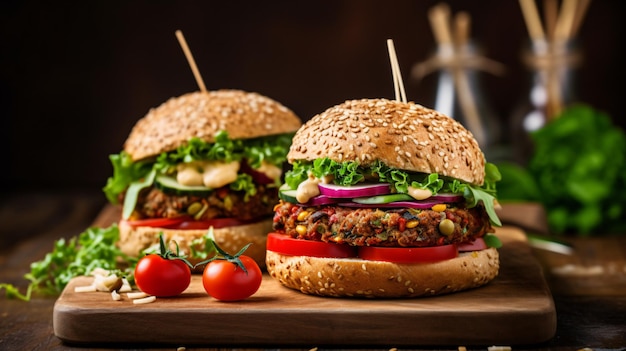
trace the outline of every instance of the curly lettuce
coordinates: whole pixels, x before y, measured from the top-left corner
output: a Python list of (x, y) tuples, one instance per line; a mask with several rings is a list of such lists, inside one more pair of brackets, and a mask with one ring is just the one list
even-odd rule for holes
[(119, 236), (119, 230), (116, 223), (107, 228), (90, 227), (80, 234), (67, 239), (62, 238), (55, 241), (51, 251), (42, 259), (31, 263), (30, 270), (24, 277), (29, 283), (27, 290), (23, 295), (17, 287), (10, 284), (0, 284), (0, 290), (5, 287), (7, 297), (29, 301), (32, 295), (59, 295), (72, 278), (89, 274), (97, 268), (115, 272), (133, 282), (133, 271), (137, 262), (137, 258), (126, 255), (116, 246)]
[[(214, 143), (208, 143), (198, 138), (193, 138), (186, 144), (170, 152), (160, 154), (153, 160), (145, 160), (133, 162), (129, 154), (123, 151), (110, 157), (113, 168), (113, 176), (109, 178), (103, 190), (108, 200), (114, 204), (118, 203), (119, 195), (135, 184), (135, 188), (141, 188), (152, 185), (149, 176), (153, 172), (160, 174), (172, 173), (177, 164), (201, 160), (212, 160), (229, 162), (245, 160), (252, 168), (257, 169), (265, 162), (281, 167), (286, 160), (286, 156), (291, 144), (293, 134), (290, 133), (244, 140), (239, 139), (235, 140), (230, 139), (226, 131), (221, 131), (216, 134)], [(253, 196), (256, 192), (256, 188), (251, 177), (238, 177), (237, 181), (230, 185), (231, 189), (237, 191), (245, 191), (247, 196)]]
[(483, 186), (478, 186), (462, 182), (456, 179), (442, 177), (436, 173), (423, 173), (409, 172), (391, 167), (379, 160), (368, 166), (361, 166), (358, 161), (337, 162), (327, 158), (320, 158), (312, 162), (302, 161), (294, 161), (293, 168), (285, 174), (285, 183), (292, 189), (296, 189), (298, 185), (306, 179), (310, 173), (319, 178), (331, 175), (334, 183), (338, 185), (347, 186), (366, 181), (373, 181), (391, 184), (396, 193), (407, 193), (409, 187), (430, 190), (433, 194), (444, 193), (462, 194), (465, 198), (468, 207), (474, 207), (481, 202), (485, 208), (493, 225), (501, 226), (501, 223), (495, 211), (496, 195), (496, 184), (501, 178), (498, 168), (494, 164), (486, 163), (485, 168), (485, 180)]

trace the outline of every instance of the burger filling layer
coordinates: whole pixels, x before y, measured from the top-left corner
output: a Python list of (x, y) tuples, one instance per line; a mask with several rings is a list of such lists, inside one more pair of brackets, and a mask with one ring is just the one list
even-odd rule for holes
[(174, 218), (184, 216), (191, 216), (198, 221), (220, 218), (236, 218), (244, 221), (268, 217), (272, 215), (277, 196), (277, 188), (264, 185), (256, 185), (256, 194), (247, 196), (244, 191), (234, 191), (226, 186), (212, 191), (205, 195), (185, 194), (170, 194), (157, 188), (151, 188), (141, 192), (137, 201), (137, 205), (133, 214), (134, 219), (149, 218)]
[(484, 208), (480, 205), (471, 208), (467, 208), (453, 204), (441, 204), (431, 209), (395, 208), (352, 208), (333, 205), (329, 206), (303, 206), (281, 200), (276, 207), (273, 221), (274, 229), (295, 238), (335, 243), (345, 243), (355, 246), (412, 247), (420, 247), (467, 243), (494, 231)]

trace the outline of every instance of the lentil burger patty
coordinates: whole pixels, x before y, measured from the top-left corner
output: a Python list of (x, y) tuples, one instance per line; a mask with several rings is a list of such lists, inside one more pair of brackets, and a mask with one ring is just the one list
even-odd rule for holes
[[(268, 187), (264, 185), (257, 185), (256, 194), (246, 197), (243, 191), (233, 191), (226, 187), (218, 189), (205, 196), (193, 195), (183, 195), (169, 194), (155, 187), (140, 193), (134, 215), (143, 218), (173, 218), (182, 216), (195, 215), (197, 220), (208, 220), (218, 218), (235, 218), (246, 221), (271, 216), (277, 195), (277, 187)], [(200, 213), (201, 207), (207, 207), (204, 211)]]
[[(282, 201), (275, 208), (273, 224), (274, 229), (300, 239), (339, 243), (345, 243), (356, 246), (415, 247), (422, 247), (471, 242), (475, 239), (493, 231), (484, 208), (480, 206), (469, 208), (447, 205), (445, 210), (439, 211), (404, 208), (392, 209), (358, 208), (335, 206), (326, 206), (306, 207)], [(446, 218), (454, 225), (453, 230), (447, 229), (448, 235), (441, 233), (440, 224)]]

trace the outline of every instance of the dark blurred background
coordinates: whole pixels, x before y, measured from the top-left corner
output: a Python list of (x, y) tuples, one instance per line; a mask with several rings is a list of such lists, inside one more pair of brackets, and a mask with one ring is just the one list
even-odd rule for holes
[[(1, 108), (0, 140), (4, 158), (1, 172), (2, 194), (29, 191), (79, 189), (99, 191), (112, 171), (107, 155), (119, 152), (132, 127), (148, 110), (169, 98), (199, 89), (174, 33), (178, 29), (182, 30), (191, 48), (208, 89), (233, 88), (262, 93), (283, 103), (305, 120), (331, 106), (352, 98), (395, 97), (385, 39), (394, 40), (409, 99), (427, 106), (433, 105), (434, 75), (419, 82), (410, 79), (411, 66), (431, 56), (435, 43), (427, 17), (427, 10), (439, 1), (182, 1), (74, 1), (70, 2), (4, 1), (0, 4), (1, 42), (0, 70)], [(528, 36), (518, 2), (495, 0), (471, 1), (456, 0), (447, 2), (453, 12), (468, 11), (472, 17), (472, 37), (482, 48), (486, 56), (507, 66), (505, 76), (483, 75), (484, 91), (503, 126), (507, 128), (513, 111), (527, 93), (529, 75), (520, 58), (521, 50), (528, 45)], [(592, 3), (577, 40), (585, 59), (576, 72), (576, 99), (608, 113), (621, 128), (626, 125), (621, 105), (624, 98), (624, 12), (620, 1), (597, 0)]]

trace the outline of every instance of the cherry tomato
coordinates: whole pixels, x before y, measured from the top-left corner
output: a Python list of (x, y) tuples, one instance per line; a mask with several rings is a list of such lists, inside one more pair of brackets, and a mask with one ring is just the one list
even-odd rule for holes
[(474, 251), (478, 251), (483, 250), (488, 248), (483, 238), (478, 238), (473, 241), (474, 242), (459, 244), (457, 245), (459, 252)]
[(236, 301), (245, 299), (253, 295), (259, 289), (262, 279), (262, 273), (257, 263), (248, 256), (242, 255), (237, 257), (246, 269), (245, 271), (235, 263), (220, 259), (209, 262), (206, 266), (203, 272), (202, 280), (204, 288), (209, 295), (219, 300), (226, 301)]
[(358, 253), (360, 258), (367, 260), (371, 260), (384, 261), (398, 263), (423, 263), (441, 261), (458, 257), (457, 245), (451, 244), (449, 245), (426, 247), (409, 247), (405, 248), (391, 247), (379, 247), (367, 246), (359, 247)]
[(176, 296), (182, 293), (190, 285), (191, 277), (191, 271), (188, 265), (181, 260), (164, 258), (157, 254), (148, 254), (140, 259), (137, 264), (135, 270), (135, 283), (140, 290), (150, 295), (161, 297)]
[(342, 258), (357, 257), (357, 251), (356, 247), (344, 244), (337, 244), (317, 241), (297, 239), (291, 237), (287, 235), (276, 233), (268, 233), (266, 248), (271, 251), (286, 255), (337, 258)]

